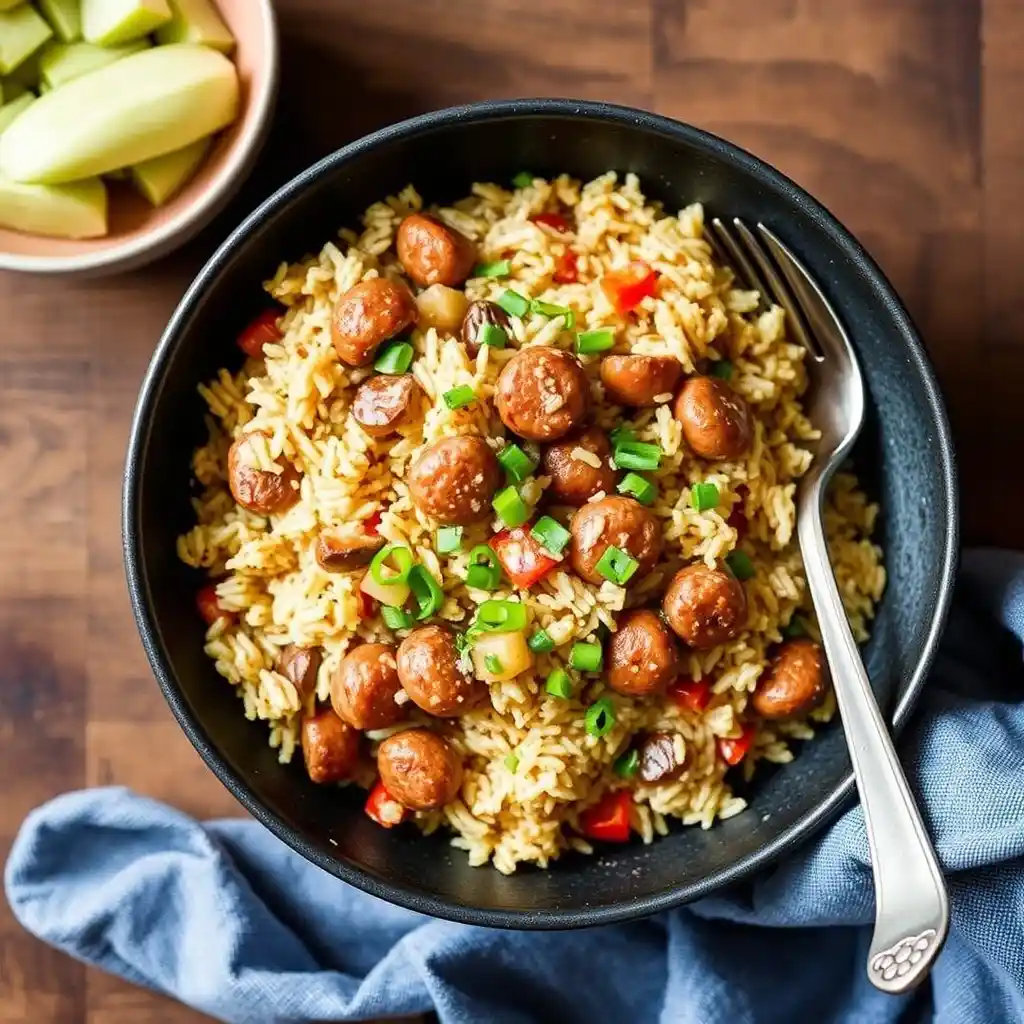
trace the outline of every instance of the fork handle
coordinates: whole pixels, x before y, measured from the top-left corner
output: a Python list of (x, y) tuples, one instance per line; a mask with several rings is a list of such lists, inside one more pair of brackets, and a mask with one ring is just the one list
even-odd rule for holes
[(868, 956), (867, 973), (873, 985), (888, 993), (904, 993), (923, 979), (946, 939), (949, 915), (947, 893), (939, 864), (876, 702), (842, 602), (828, 556), (821, 515), (821, 490), (817, 488), (816, 513), (798, 516), (798, 533), (808, 580), (862, 804), (873, 867), (876, 911), (874, 932)]

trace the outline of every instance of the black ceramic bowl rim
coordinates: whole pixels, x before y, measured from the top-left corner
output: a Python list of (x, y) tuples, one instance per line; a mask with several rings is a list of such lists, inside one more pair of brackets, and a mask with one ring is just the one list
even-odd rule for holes
[(145, 376), (132, 423), (123, 482), (122, 519), (124, 559), (133, 610), (144, 647), (163, 694), (185, 734), (218, 778), (250, 813), (280, 839), (317, 866), (372, 895), (415, 911), (464, 923), (495, 927), (543, 929), (573, 928), (631, 920), (677, 907), (741, 880), (797, 846), (838, 814), (855, 789), (852, 771), (823, 796), (815, 808), (757, 851), (694, 883), (605, 906), (569, 910), (551, 909), (519, 911), (492, 910), (456, 905), (434, 895), (373, 877), (355, 866), (324, 854), (260, 803), (221, 756), (214, 743), (184, 699), (161, 644), (147, 594), (137, 516), (140, 499), (142, 457), (149, 441), (151, 413), (181, 328), (204, 293), (252, 231), (314, 182), (365, 151), (447, 125), (543, 115), (593, 118), (672, 137), (705, 150), (779, 192), (817, 221), (882, 298), (896, 331), (903, 337), (912, 370), (924, 384), (929, 414), (938, 426), (937, 440), (947, 504), (941, 511), (945, 532), (942, 578), (938, 581), (936, 607), (919, 664), (893, 710), (891, 723), (897, 732), (906, 723), (935, 655), (950, 605), (957, 562), (958, 526), (957, 484), (951, 434), (935, 376), (912, 321), (882, 271), (846, 229), (815, 199), (771, 166), (729, 142), (694, 127), (633, 108), (600, 103), (552, 99), (525, 99), (468, 104), (425, 114), (379, 130), (331, 154), (291, 180), (250, 214), (217, 250), (192, 283), (168, 323)]

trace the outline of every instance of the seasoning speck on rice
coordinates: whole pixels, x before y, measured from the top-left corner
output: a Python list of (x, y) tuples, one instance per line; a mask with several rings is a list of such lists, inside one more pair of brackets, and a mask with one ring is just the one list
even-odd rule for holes
[[(590, 854), (594, 842), (653, 841), (674, 820), (704, 828), (743, 811), (727, 773), (753, 774), (758, 761), (791, 761), (789, 739), (805, 739), (835, 714), (794, 532), (796, 483), (809, 467), (816, 431), (803, 412), (804, 350), (788, 339), (781, 309), (763, 311), (712, 258), (698, 204), (670, 216), (643, 196), (636, 176), (608, 173), (585, 185), (566, 176), (513, 189), (481, 183), (453, 206), (427, 211), (413, 187), (368, 208), (359, 232), (345, 229), (316, 256), (281, 266), (265, 288), (281, 309), (277, 322), (261, 318), (262, 351), (198, 387), (209, 409), (209, 441), (194, 453), (196, 526), (178, 540), (178, 557), (210, 577), (196, 598), (207, 628), (205, 651), (239, 695), (245, 716), (265, 721), (282, 763), (301, 755), (313, 780), (369, 788), (366, 811), (384, 828), (410, 819), (426, 833), (445, 826), (471, 862), (510, 873), (522, 862), (546, 867), (566, 849)], [(880, 550), (870, 539), (877, 510), (848, 472), (835, 478), (824, 519), (837, 581), (855, 634), (862, 642), (886, 581)], [(610, 356), (619, 360), (606, 375), (622, 405), (613, 404), (600, 370)], [(383, 653), (345, 662), (347, 654), (369, 642)]]

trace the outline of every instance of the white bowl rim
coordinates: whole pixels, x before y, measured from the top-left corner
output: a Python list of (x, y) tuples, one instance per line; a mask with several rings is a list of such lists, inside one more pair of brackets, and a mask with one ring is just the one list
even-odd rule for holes
[(115, 246), (95, 252), (73, 256), (27, 256), (0, 251), (0, 270), (55, 274), (79, 273), (124, 265), (124, 269), (158, 258), (186, 241), (191, 229), (198, 231), (208, 219), (213, 217), (230, 197), (237, 181), (247, 168), (269, 128), (279, 75), (279, 49), (276, 17), (272, 0), (252, 0), (261, 7), (264, 51), (266, 62), (262, 84), (257, 94), (250, 98), (255, 110), (250, 129), (242, 136), (212, 184), (196, 201), (155, 230)]

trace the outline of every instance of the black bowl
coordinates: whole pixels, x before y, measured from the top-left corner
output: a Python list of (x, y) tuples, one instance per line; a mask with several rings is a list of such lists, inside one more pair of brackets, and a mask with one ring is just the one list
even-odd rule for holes
[(586, 179), (611, 169), (637, 172), (647, 193), (674, 209), (698, 199), (710, 210), (766, 222), (803, 259), (843, 318), (858, 350), (870, 396), (871, 419), (857, 454), (858, 468), (870, 493), (882, 502), (881, 535), (890, 580), (865, 654), (873, 686), (897, 728), (905, 721), (933, 657), (949, 603), (956, 559), (957, 507), (954, 465), (947, 420), (931, 369), (909, 317), (878, 268), (843, 227), (812, 198), (763, 162), (712, 135), (641, 111), (580, 102), (518, 101), (466, 106), (423, 116), (378, 132), (322, 160), (271, 197), (230, 236), (194, 281), (169, 323), (143, 383), (129, 444), (123, 500), (124, 551), (134, 611), (156, 678), (181, 726), (213, 771), (251, 813), (298, 852), (329, 872), (377, 896), (429, 914), (482, 925), (533, 928), (575, 927), (635, 918), (701, 897), (770, 863), (834, 817), (854, 787), (842, 731), (835, 726), (804, 747), (795, 762), (754, 782), (748, 811), (707, 831), (682, 828), (646, 847), (636, 843), (589, 858), (569, 855), (548, 871), (525, 869), (508, 878), (489, 868), (474, 868), (441, 837), (423, 838), (408, 828), (387, 832), (365, 818), (358, 794), (313, 786), (299, 765), (281, 767), (266, 743), (266, 725), (245, 721), (238, 701), (203, 652), (203, 628), (193, 605), (198, 578), (175, 558), (175, 537), (190, 527), (190, 452), (203, 439), (203, 405), (195, 384), (241, 358), (231, 341), (264, 301), (260, 286), (281, 261), (318, 250), (340, 225), (354, 224), (365, 206), (413, 181), (428, 201), (455, 199), (477, 180), (507, 181), (521, 168), (547, 175), (565, 171)]

